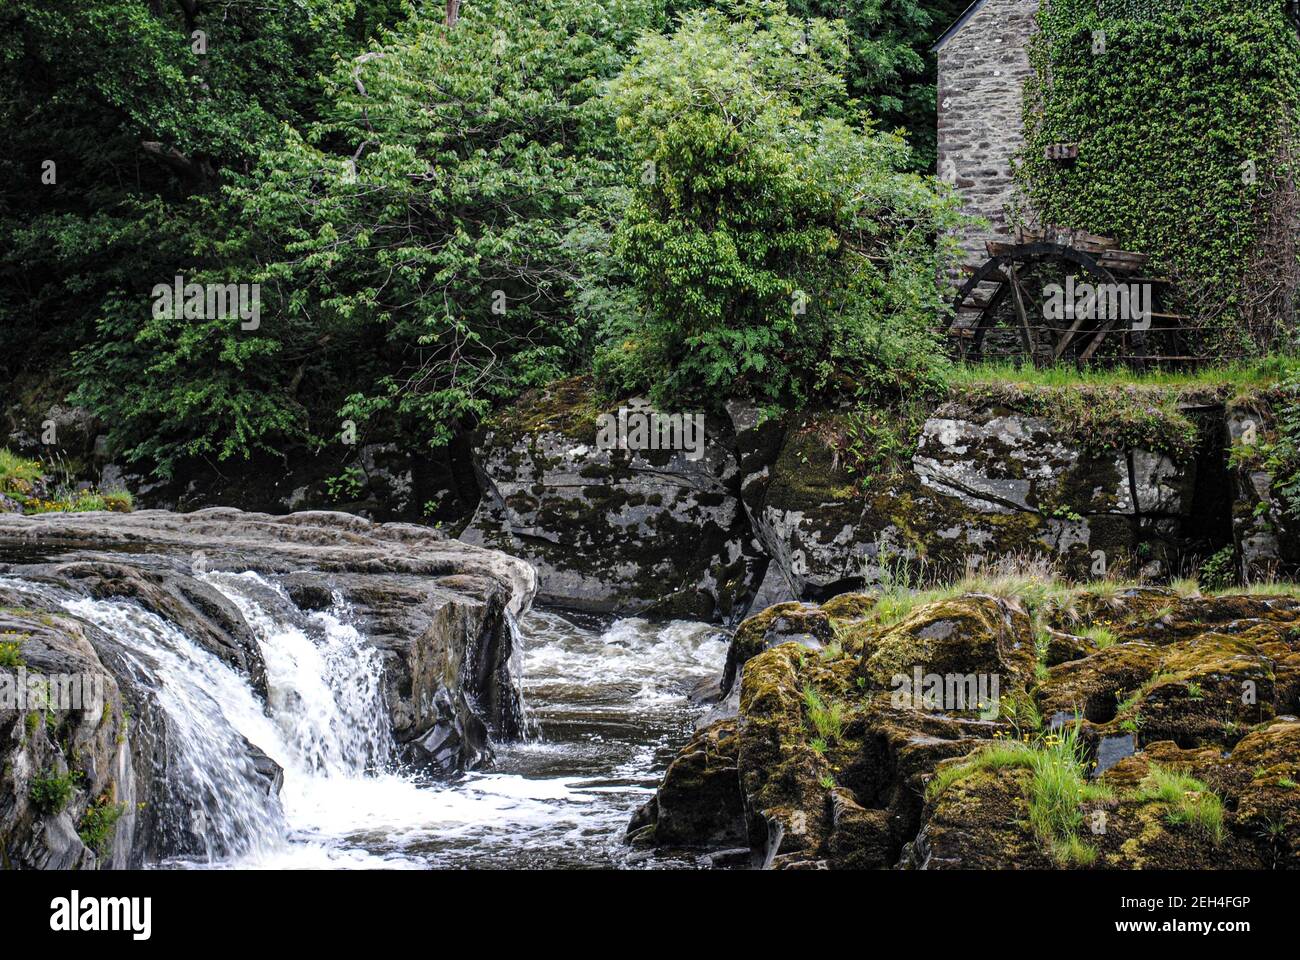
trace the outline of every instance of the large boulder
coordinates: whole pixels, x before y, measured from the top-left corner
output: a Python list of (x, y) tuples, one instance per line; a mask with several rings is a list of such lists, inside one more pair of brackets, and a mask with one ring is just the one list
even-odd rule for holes
[(998, 677), (1001, 690), (1023, 685), (1034, 675), (1037, 651), (1031, 620), (1016, 603), (994, 596), (968, 595), (949, 601), (938, 601), (919, 607), (896, 624), (881, 631), (867, 630), (862, 637), (863, 649), (862, 672), (873, 689), (889, 689), (897, 677), (912, 675), (918, 668), (923, 675), (973, 674)]
[(1050, 557), (1061, 568), (1082, 577), (1125, 567), (1135, 570), (1153, 560), (1173, 563), (1184, 531), (1197, 511), (1198, 463), (1140, 449), (1093, 453), (1049, 418), (1016, 412), (996, 403), (955, 400), (937, 407), (920, 427), (914, 456), (900, 469), (881, 468), (879, 475), (868, 475), (848, 462), (843, 439), (853, 428), (846, 416), (831, 414), (804, 417), (790, 423), (773, 463), (759, 480), (747, 478), (745, 502), (757, 536), (773, 562), (764, 599), (818, 599), (848, 589), (889, 581), (905, 570), (939, 571), (953, 576), (1005, 555), (1036, 553)]
[(698, 732), (671, 763), (656, 794), (638, 811), (629, 829), (629, 840), (635, 844), (665, 847), (731, 848), (746, 842), (745, 813), (737, 767), (739, 744), (737, 724), (733, 719), (717, 723)]
[(762, 564), (750, 548), (748, 530), (738, 497), (739, 473), (723, 420), (707, 419), (703, 449), (601, 449), (597, 416), (615, 412), (596, 403), (589, 381), (579, 377), (530, 394), (484, 426), (474, 442), (484, 493), (476, 514), (461, 535), (462, 541), (494, 547), (528, 560), (538, 569), (540, 600), (580, 609), (621, 614), (647, 613), (733, 620), (746, 611)]

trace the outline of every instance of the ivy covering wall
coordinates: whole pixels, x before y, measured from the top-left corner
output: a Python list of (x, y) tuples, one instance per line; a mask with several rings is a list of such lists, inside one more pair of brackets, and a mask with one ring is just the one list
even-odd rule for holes
[[(1174, 307), (1201, 331), (1191, 337), (1192, 348), (1213, 356), (1243, 355), (1275, 347), (1293, 333), (1298, 279), (1296, 190), (1292, 164), (1297, 132), (1295, 109), (1300, 100), (1300, 44), (1279, 0), (1051, 0), (1039, 14), (1041, 30), (1030, 48), (1035, 77), (1026, 91), (1024, 148), (1016, 175), (1029, 206), (1019, 213), (1022, 221), (1073, 227), (1115, 237), (1123, 247), (1152, 254), (1151, 268), (1176, 280)], [(1054, 143), (1079, 143), (1078, 160), (1065, 164), (1044, 159), (1044, 147)]]

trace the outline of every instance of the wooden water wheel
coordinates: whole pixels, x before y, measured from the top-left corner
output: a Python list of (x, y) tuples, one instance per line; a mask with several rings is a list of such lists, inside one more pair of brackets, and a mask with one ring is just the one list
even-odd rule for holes
[[(986, 241), (988, 260), (965, 267), (968, 276), (954, 299), (956, 321), (948, 333), (958, 355), (966, 361), (1000, 357), (1028, 360), (1040, 365), (1064, 361), (1082, 364), (1104, 360), (1142, 365), (1148, 361), (1196, 360), (1177, 348), (1183, 317), (1153, 309), (1153, 291), (1168, 287), (1168, 280), (1138, 276), (1149, 258), (1144, 254), (1119, 249), (1114, 240), (1078, 231), (1021, 232), (1014, 242)], [(1048, 280), (1066, 278), (1072, 290), (1076, 280), (1090, 290), (1107, 291), (1106, 297), (1143, 293), (1147, 314), (1135, 323), (1127, 313), (1096, 309), (1100, 294), (1078, 311), (1072, 302), (1056, 317), (1043, 307)]]

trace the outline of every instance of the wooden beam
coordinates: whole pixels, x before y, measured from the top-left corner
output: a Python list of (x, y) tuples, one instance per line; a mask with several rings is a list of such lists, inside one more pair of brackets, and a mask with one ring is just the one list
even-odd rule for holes
[(1030, 361), (1034, 362), (1034, 347), (1024, 300), (1024, 294), (1021, 287), (1016, 265), (1012, 263), (1007, 265), (1007, 273), (1010, 279), (1014, 306), (1020, 326), (1022, 343), (1026, 354)]

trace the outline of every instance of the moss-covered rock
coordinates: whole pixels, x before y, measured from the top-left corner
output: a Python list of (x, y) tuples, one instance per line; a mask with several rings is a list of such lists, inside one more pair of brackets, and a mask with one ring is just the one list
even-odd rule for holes
[[(737, 618), (748, 610), (791, 600), (814, 600), (908, 576), (953, 575), (1010, 555), (1043, 554), (1076, 579), (1121, 573), (1147, 579), (1163, 577), (1228, 545), (1256, 577), (1300, 560), (1300, 550), (1276, 530), (1276, 511), (1256, 488), (1271, 490), (1271, 477), (1234, 478), (1248, 458), (1238, 450), (1245, 409), (1220, 386), (1121, 390), (969, 383), (931, 410), (885, 411), (814, 411), (766, 418), (753, 406), (732, 403), (725, 415), (708, 418), (705, 457), (693, 462), (665, 450), (612, 456), (593, 449), (599, 416), (613, 406), (598, 402), (588, 378), (574, 378), (531, 393), (485, 422), (474, 443), (484, 497), (464, 536), (526, 556), (541, 572), (543, 599), (594, 609)], [(1135, 610), (1151, 597), (1138, 591), (1120, 605)], [(1115, 597), (1094, 597), (1097, 614)], [(888, 438), (861, 433), (864, 421)]]
[(857, 621), (867, 616), (876, 606), (876, 598), (870, 594), (856, 593), (845, 593), (836, 596), (821, 605), (823, 612), (831, 619), (848, 622)]
[(1153, 618), (1154, 611), (1160, 611), (1162, 616), (1180, 597), (1170, 588), (1150, 585), (1131, 585), (1117, 587), (1102, 583), (1093, 588), (1085, 587), (1052, 604), (1047, 619), (1051, 626), (1068, 631), (1097, 627), (1105, 628), (1114, 635), (1124, 626), (1138, 621), (1145, 622)]
[(935, 801), (927, 807), (922, 828), (908, 848), (905, 866), (915, 869), (1048, 869), (1056, 864), (1027, 827), (1029, 816), (1027, 795), (1028, 772), (1022, 769), (994, 769), (979, 771), (953, 784)]
[(1073, 842), (1058, 853), (1034, 831), (1031, 804), (1036, 788), (1032, 771), (1018, 765), (980, 769), (948, 786), (927, 806), (923, 825), (909, 852), (909, 866), (927, 869), (1038, 869), (1058, 867), (1106, 869), (1258, 869), (1264, 866), (1255, 843), (1231, 837), (1227, 828), (1217, 831), (1185, 814), (1186, 805), (1203, 803), (1218, 810), (1222, 799), (1208, 790), (1189, 792), (1171, 802), (1153, 793), (1150, 778), (1153, 762), (1142, 755), (1123, 760), (1104, 775), (1100, 783), (1110, 788), (1104, 799), (1093, 800), (1082, 809)]
[[(1133, 416), (1118, 436), (1110, 429), (1080, 435), (1077, 417), (1063, 414), (1078, 397), (1054, 405), (1041, 398), (973, 392), (953, 399), (928, 413), (914, 439), (915, 455), (889, 464), (889, 469), (866, 472), (848, 454), (853, 419), (847, 414), (806, 414), (790, 420), (776, 457), (754, 478), (745, 477), (743, 501), (755, 533), (773, 562), (765, 582), (764, 601), (809, 598), (891, 578), (900, 567), (961, 572), (968, 564), (1011, 554), (1047, 554), (1072, 575), (1085, 577), (1104, 570), (1173, 569), (1184, 549), (1200, 550), (1205, 517), (1195, 516), (1212, 498), (1199, 488), (1197, 449), (1218, 440), (1179, 412), (1175, 403), (1151, 408), (1145, 395), (1132, 396)], [(1122, 438), (1136, 445), (1115, 445)]]
[(1300, 870), (1300, 721), (1290, 719), (1277, 721), (1250, 732), (1238, 743), (1229, 756), (1230, 766), (1241, 773), (1249, 772), (1249, 780), (1235, 793), (1232, 826), (1237, 833), (1255, 839), (1270, 866)]
[[(1190, 869), (1295, 866), (1300, 846), (1300, 726), (1290, 677), (1295, 644), (1289, 603), (1277, 597), (1204, 597), (1187, 604), (1170, 592), (1081, 590), (1057, 593), (1030, 618), (1028, 598), (960, 595), (921, 604), (896, 623), (882, 625), (874, 597), (851, 597), (816, 608), (805, 604), (776, 605), (742, 625), (739, 716), (696, 737), (675, 762), (665, 783), (676, 807), (700, 806), (705, 824), (730, 823), (737, 794), (721, 792), (705, 773), (725, 770), (726, 791), (736, 784), (744, 812), (743, 833), (755, 862), (778, 868), (1007, 868)], [(1044, 838), (1033, 813), (1039, 786), (1027, 757), (1073, 724), (1076, 714), (1082, 720), (1074, 775), (1083, 804), (1075, 809), (1074, 835)], [(894, 696), (895, 680), (917, 666), (927, 674), (999, 674), (1004, 707), (995, 718)], [(1107, 623), (1119, 633), (1105, 642), (1043, 626), (1055, 617), (1083, 628)], [(1070, 658), (1038, 670), (1054, 643), (1068, 650)], [(973, 763), (994, 745), (1014, 762)], [(1242, 701), (1243, 684), (1252, 684), (1258, 699)], [(720, 831), (733, 846), (737, 833)]]
[(629, 840), (635, 844), (665, 847), (725, 847), (742, 845), (746, 843), (745, 813), (737, 767), (739, 744), (736, 720), (725, 720), (699, 731), (671, 763), (656, 794), (638, 813), (629, 829)]
[(805, 859), (822, 845), (830, 830), (827, 806), (828, 791), (819, 781), (820, 757), (815, 753), (804, 722), (804, 703), (800, 673), (801, 661), (807, 655), (797, 643), (782, 644), (751, 660), (744, 669), (739, 707), (744, 720), (741, 727), (739, 759), (740, 778), (748, 815), (748, 836), (765, 863), (771, 864), (779, 857)]
[(724, 417), (706, 419), (703, 451), (600, 449), (597, 417), (611, 411), (597, 402), (590, 380), (578, 377), (529, 394), (488, 421), (475, 437), (475, 453), (484, 495), (461, 540), (495, 547), (530, 561), (538, 570), (540, 600), (600, 612), (736, 620), (747, 610), (766, 562), (754, 552), (739, 494), (740, 482), (730, 424)]
[(1117, 637), (1159, 644), (1166, 644), (1192, 639), (1214, 630), (1226, 633), (1239, 633), (1254, 625), (1272, 625), (1281, 630), (1300, 624), (1300, 599), (1288, 596), (1242, 595), (1177, 597), (1133, 617), (1116, 631)]
[(1078, 717), (1094, 724), (1105, 724), (1115, 719), (1120, 705), (1129, 693), (1139, 688), (1156, 674), (1160, 660), (1159, 649), (1149, 644), (1131, 642), (1110, 647), (1084, 659), (1063, 663), (1051, 668), (1047, 679), (1041, 683), (1037, 691), (1040, 707), (1045, 717), (1071, 718)]
[(861, 674), (872, 689), (893, 689), (899, 676), (911, 677), (918, 668), (922, 674), (979, 674), (1002, 677), (1002, 690), (1022, 685), (1034, 675), (1036, 648), (1031, 622), (1023, 610), (1012, 603), (996, 597), (971, 595), (924, 605), (868, 642), (862, 654)]
[(810, 604), (788, 602), (772, 606), (745, 620), (737, 629), (730, 644), (722, 684), (723, 695), (730, 692), (744, 665), (752, 658), (765, 650), (785, 642), (795, 642), (811, 649), (820, 649), (833, 642), (836, 635), (829, 610)]
[(1096, 641), (1086, 636), (1077, 635), (1064, 631), (1048, 627), (1044, 630), (1047, 641), (1043, 658), (1044, 666), (1050, 667), (1073, 661), (1080, 660), (1096, 652), (1100, 649)]

